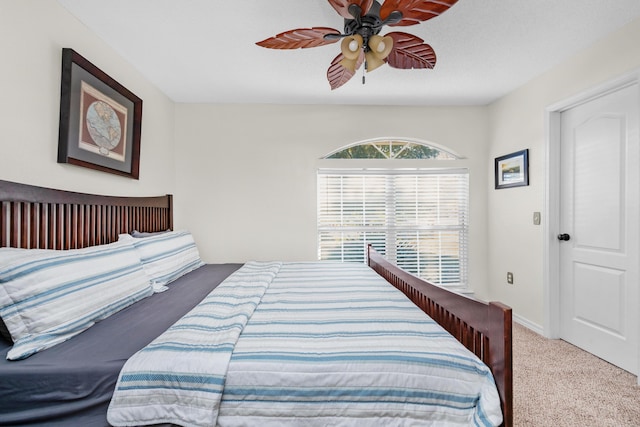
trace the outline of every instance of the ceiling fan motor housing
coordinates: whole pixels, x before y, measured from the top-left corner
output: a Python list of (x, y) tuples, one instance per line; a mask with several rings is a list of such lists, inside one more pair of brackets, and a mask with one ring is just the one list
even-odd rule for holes
[(369, 38), (380, 33), (383, 26), (389, 24), (397, 22), (402, 19), (402, 13), (397, 11), (392, 12), (386, 20), (382, 20), (380, 16), (381, 4), (377, 1), (373, 1), (372, 5), (365, 15), (362, 15), (362, 9), (356, 4), (350, 4), (348, 9), (350, 14), (355, 18), (351, 19), (345, 19), (344, 26), (344, 35), (349, 36), (355, 34), (362, 36), (364, 42), (363, 45), (365, 52), (369, 50)]

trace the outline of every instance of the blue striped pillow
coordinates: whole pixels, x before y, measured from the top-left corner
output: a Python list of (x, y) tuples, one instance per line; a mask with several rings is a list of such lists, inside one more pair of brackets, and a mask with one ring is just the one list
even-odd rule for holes
[(126, 241), (131, 242), (139, 252), (141, 260), (146, 272), (152, 280), (155, 288), (161, 287), (175, 280), (183, 275), (204, 265), (192, 235), (187, 231), (172, 231), (141, 238), (135, 238), (127, 234), (120, 235), (120, 241)]
[(152, 285), (141, 263), (137, 250), (129, 242), (118, 242), (110, 244), (80, 249), (60, 251), (54, 250), (0, 249), (0, 313), (15, 343), (7, 355), (7, 360), (18, 360), (65, 341), (87, 329), (97, 322), (153, 293)]

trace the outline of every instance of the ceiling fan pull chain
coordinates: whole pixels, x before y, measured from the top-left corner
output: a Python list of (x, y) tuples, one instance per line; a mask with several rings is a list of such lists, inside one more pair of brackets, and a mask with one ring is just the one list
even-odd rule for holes
[(367, 67), (366, 68), (366, 63), (365, 61), (365, 66), (363, 68), (362, 75), (363, 73), (362, 78), (362, 83), (364, 86), (365, 82), (366, 69)]

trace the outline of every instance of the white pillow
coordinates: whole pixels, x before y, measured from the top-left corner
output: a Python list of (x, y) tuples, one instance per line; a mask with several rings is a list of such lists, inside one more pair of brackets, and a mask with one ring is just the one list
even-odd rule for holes
[(0, 248), (0, 314), (15, 343), (7, 355), (8, 360), (18, 360), (67, 340), (87, 329), (97, 322), (153, 293), (151, 282), (142, 265), (137, 251), (130, 242), (117, 242), (111, 244), (71, 250), (21, 250)]
[(189, 231), (172, 231), (141, 238), (135, 238), (127, 234), (120, 235), (119, 240), (131, 242), (139, 252), (142, 263), (147, 273), (152, 280), (155, 288), (158, 289), (189, 272), (201, 267), (204, 263), (201, 259), (193, 237)]

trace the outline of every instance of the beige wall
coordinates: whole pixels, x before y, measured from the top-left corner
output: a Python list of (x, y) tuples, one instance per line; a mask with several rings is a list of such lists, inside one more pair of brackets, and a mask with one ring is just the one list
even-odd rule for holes
[[(489, 106), (490, 149), (488, 156), (492, 158), (526, 148), (530, 148), (530, 186), (494, 191), (492, 180), (488, 196), (489, 263), (488, 270), (491, 297), (512, 306), (516, 314), (536, 327), (542, 329), (544, 319), (543, 294), (544, 278), (543, 247), (544, 227), (532, 225), (533, 211), (543, 211), (543, 221), (548, 221), (544, 216), (545, 205), (546, 147), (545, 109), (553, 105), (631, 71), (640, 68), (640, 20), (636, 20), (622, 29)], [(506, 280), (506, 271), (514, 272), (515, 285), (507, 285)], [(493, 169), (487, 171), (493, 180)], [(549, 230), (550, 235), (558, 231)]]
[[(0, 75), (0, 179), (77, 191), (121, 195), (162, 194), (173, 191), (175, 169), (173, 163), (174, 123), (174, 104), (94, 34), (72, 16), (54, 0), (0, 0), (0, 52), (2, 57)], [(71, 47), (138, 96), (143, 99), (143, 117), (141, 150), (140, 181), (70, 165), (57, 163), (61, 65), (61, 51), (63, 47)]]
[[(449, 147), (467, 159), (456, 164), (470, 169), (471, 200), (470, 273), (471, 286), (481, 296), (486, 296), (486, 187), (487, 116), (485, 107), (437, 108), (416, 107), (228, 105), (193, 105), (181, 104), (176, 106), (176, 136), (179, 146), (176, 157), (177, 193), (182, 201), (177, 212), (181, 225), (188, 226), (195, 235), (203, 257), (210, 262), (236, 262), (251, 259), (311, 260), (317, 258), (316, 237), (316, 173), (319, 166), (335, 166), (337, 161), (326, 164), (317, 159), (350, 143), (378, 137), (411, 137)], [(425, 167), (433, 162), (404, 163), (408, 167)], [(358, 165), (346, 160), (341, 165), (346, 167)]]

